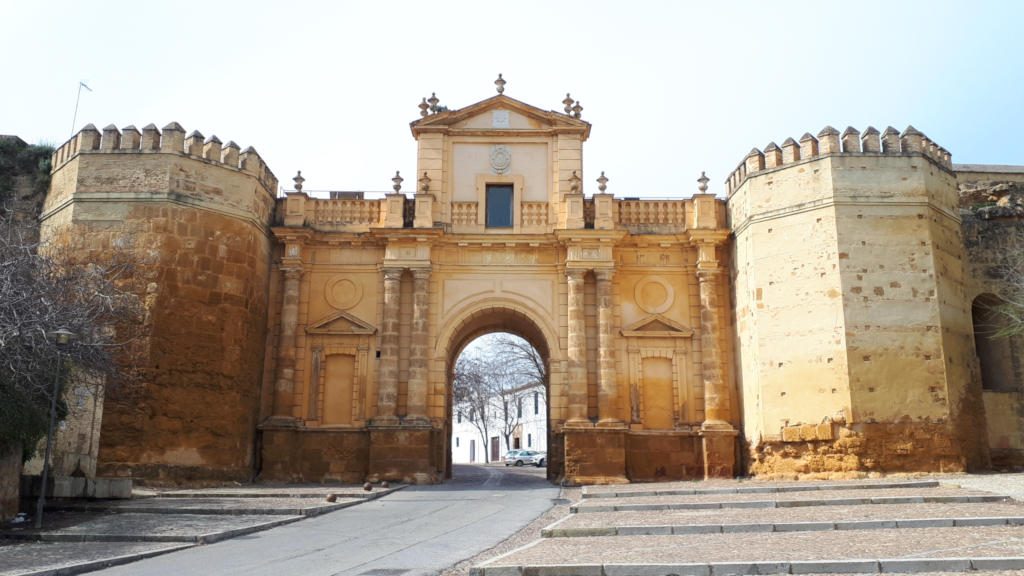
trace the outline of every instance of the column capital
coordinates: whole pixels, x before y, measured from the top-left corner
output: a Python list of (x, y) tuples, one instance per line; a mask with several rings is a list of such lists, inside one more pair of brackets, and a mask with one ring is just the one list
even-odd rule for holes
[(301, 277), (304, 271), (301, 266), (282, 266), (280, 269), (283, 274), (285, 279), (290, 280), (299, 280)]
[(696, 274), (699, 282), (703, 282), (714, 281), (716, 278), (724, 273), (724, 269), (720, 267), (701, 268), (699, 263)]
[(404, 272), (404, 267), (382, 267), (381, 270), (386, 280), (399, 280)]
[(419, 267), (417, 268), (411, 268), (414, 278), (418, 280), (425, 279), (429, 279), (432, 272), (432, 268), (426, 267)]
[(613, 279), (615, 272), (615, 268), (595, 268), (594, 271), (595, 277), (597, 281), (602, 282), (610, 281)]
[(565, 270), (568, 281), (583, 281), (585, 275), (587, 271), (586, 269), (578, 268), (569, 268)]

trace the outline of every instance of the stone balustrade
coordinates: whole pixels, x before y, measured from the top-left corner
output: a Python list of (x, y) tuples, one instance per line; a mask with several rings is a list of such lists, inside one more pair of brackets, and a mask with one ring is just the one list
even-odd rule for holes
[[(621, 228), (635, 234), (679, 233), (691, 227), (694, 212), (693, 199), (612, 199), (611, 204), (611, 223), (616, 228)], [(319, 230), (332, 231), (363, 232), (375, 227), (384, 227), (385, 200), (377, 198), (317, 198), (303, 197), (299, 210), (302, 222)], [(520, 221), (522, 229), (536, 231), (551, 226), (549, 203), (541, 201), (521, 202)], [(457, 230), (476, 229), (484, 225), (479, 213), (478, 202), (457, 201), (451, 203), (451, 224)], [(587, 198), (584, 202), (584, 222), (586, 227), (593, 227), (596, 217), (594, 199)]]

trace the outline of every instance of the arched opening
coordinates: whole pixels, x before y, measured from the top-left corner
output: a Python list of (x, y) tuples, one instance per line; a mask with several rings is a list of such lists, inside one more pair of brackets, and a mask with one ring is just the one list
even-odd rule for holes
[(1017, 391), (1019, 387), (1016, 377), (1015, 357), (1012, 352), (1016, 337), (1010, 337), (1001, 333), (1007, 328), (1007, 318), (999, 312), (999, 307), (1004, 305), (1004, 301), (994, 294), (982, 294), (975, 298), (972, 304), (972, 315), (976, 350), (980, 364), (983, 389), (989, 391), (1006, 392)]
[[(541, 448), (545, 451), (544, 466), (548, 480), (560, 478), (562, 474), (562, 455), (561, 438), (556, 432), (557, 423), (552, 418), (551, 391), (553, 355), (549, 342), (550, 336), (523, 311), (499, 306), (482, 309), (465, 315), (439, 344), (448, 343), (445, 350), (447, 415), (445, 430), (446, 442), (446, 478), (452, 478), (454, 454), (456, 450), (464, 459), (472, 456), (476, 463), (499, 461), (518, 440), (521, 449)], [(542, 382), (509, 381), (509, 392), (504, 398), (498, 397), (492, 405), (495, 428), (488, 427), (487, 438), (481, 436), (479, 427), (472, 427), (473, 434), (466, 434), (467, 426), (462, 426), (463, 433), (454, 435), (455, 425), (466, 423), (471, 411), (464, 398), (457, 398), (455, 383), (459, 359), (466, 353), (479, 358), (484, 352), (496, 352), (479, 349), (495, 343), (495, 338), (520, 342), (535, 351), (545, 375)], [(542, 420), (542, 425), (537, 428), (535, 416)], [(477, 419), (481, 409), (477, 408), (472, 416)], [(539, 430), (543, 430), (544, 438), (537, 437)], [(510, 417), (506, 419), (506, 409)], [(528, 420), (530, 425), (522, 425)]]

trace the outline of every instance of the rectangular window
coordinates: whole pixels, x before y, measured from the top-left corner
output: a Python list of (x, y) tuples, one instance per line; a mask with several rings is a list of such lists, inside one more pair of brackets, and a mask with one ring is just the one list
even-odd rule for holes
[(456, 437), (455, 440), (455, 446), (458, 447), (459, 447), (460, 443), (459, 442), (459, 437)]
[(486, 186), (486, 213), (485, 224), (487, 228), (509, 228), (513, 227), (513, 185), (509, 184), (490, 184)]
[(521, 398), (517, 398), (516, 405), (517, 414), (517, 418), (522, 418), (522, 402)]
[(459, 411), (457, 413), (457, 423), (462, 423), (462, 413), (463, 412)]
[(527, 440), (527, 447), (532, 447), (532, 434), (528, 433)]
[(539, 394), (538, 392), (534, 392), (533, 396), (534, 412), (535, 415), (539, 414)]

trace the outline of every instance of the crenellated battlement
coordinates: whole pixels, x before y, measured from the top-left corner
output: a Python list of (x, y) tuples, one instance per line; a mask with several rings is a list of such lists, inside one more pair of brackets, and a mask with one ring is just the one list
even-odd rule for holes
[(186, 136), (185, 129), (176, 122), (172, 122), (160, 130), (152, 123), (139, 130), (132, 124), (119, 130), (113, 123), (100, 131), (92, 124), (88, 124), (70, 139), (55, 150), (52, 156), (51, 171), (55, 172), (78, 154), (91, 154), (154, 153), (179, 154), (254, 175), (271, 193), (276, 193), (279, 181), (253, 147), (248, 147), (243, 150), (231, 140), (225, 145), (215, 134), (206, 139), (199, 131), (193, 131)]
[(912, 126), (908, 126), (902, 133), (890, 126), (880, 133), (876, 128), (869, 126), (862, 132), (848, 126), (842, 133), (830, 126), (825, 126), (816, 136), (806, 133), (797, 141), (790, 137), (785, 140), (781, 147), (774, 142), (769, 143), (763, 150), (753, 148), (726, 180), (727, 194), (731, 195), (743, 182), (746, 178), (760, 172), (779, 168), (813, 159), (836, 155), (900, 155), (921, 154), (948, 170), (952, 170), (951, 154)]

